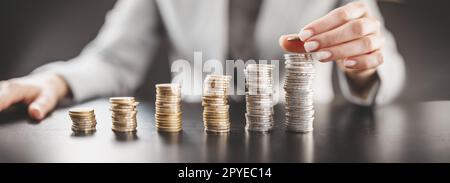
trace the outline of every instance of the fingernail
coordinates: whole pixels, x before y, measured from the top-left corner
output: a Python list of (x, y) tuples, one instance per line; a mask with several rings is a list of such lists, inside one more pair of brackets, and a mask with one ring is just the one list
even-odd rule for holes
[(35, 105), (32, 105), (31, 108), (33, 114), (35, 118), (39, 120), (43, 118), (43, 116), (41, 108)]
[(37, 112), (38, 110), (38, 115), (37, 116), (39, 120), (43, 119), (44, 115), (43, 117), (43, 113), (41, 109), (39, 107), (38, 109)]
[(352, 67), (356, 65), (358, 63), (356, 61), (352, 60), (347, 60), (345, 61), (344, 62), (344, 66), (348, 67)]
[(301, 30), (299, 34), (300, 39), (303, 41), (304, 41), (309, 38), (313, 36), (313, 34), (312, 30), (308, 29), (304, 29), (306, 30)]
[(327, 51), (318, 51), (320, 52), (316, 52), (316, 56), (318, 60), (324, 60), (330, 57), (331, 57), (331, 52)]
[(305, 50), (306, 52), (310, 52), (315, 50), (319, 47), (319, 43), (316, 41), (308, 41), (310, 42), (306, 42), (304, 45)]

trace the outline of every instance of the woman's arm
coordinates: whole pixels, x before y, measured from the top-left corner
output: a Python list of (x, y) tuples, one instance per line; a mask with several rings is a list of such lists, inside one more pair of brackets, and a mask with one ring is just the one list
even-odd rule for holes
[(55, 107), (57, 103), (71, 92), (75, 101), (81, 101), (95, 97), (101, 96), (120, 95), (127, 94), (134, 90), (141, 82), (150, 63), (150, 59), (158, 43), (158, 22), (155, 2), (150, 0), (120, 0), (109, 13), (105, 23), (97, 37), (83, 50), (79, 56), (71, 60), (52, 63), (43, 66), (37, 69), (30, 75), (1, 82), (0, 89), (0, 111), (15, 103), (22, 102), (29, 104), (28, 110), (31, 117), (40, 120)]
[(48, 72), (55, 73), (63, 77), (70, 87), (73, 97), (75, 101), (80, 101), (99, 96), (120, 95), (129, 93), (135, 89), (140, 84), (143, 77), (150, 64), (150, 58), (154, 51), (158, 43), (157, 26), (158, 26), (155, 3), (154, 1), (144, 0), (120, 0), (108, 14), (105, 23), (97, 37), (84, 49), (78, 57), (66, 62), (58, 62), (49, 64), (35, 70), (34, 72)]
[[(404, 62), (403, 58), (398, 52), (395, 40), (392, 34), (386, 29), (383, 18), (375, 0), (365, 0), (361, 2), (366, 4), (371, 16), (378, 20), (380, 23), (380, 33), (384, 39), (384, 45), (380, 50), (383, 61), (376, 69), (375, 74), (371, 74), (364, 71), (342, 69), (342, 61), (337, 63), (341, 68), (340, 70), (345, 72), (339, 72), (338, 75), (340, 82), (340, 87), (345, 98), (351, 102), (362, 105), (385, 104), (394, 100), (400, 93), (402, 91), (406, 76)], [(349, 3), (352, 1), (343, 1), (343, 3)]]

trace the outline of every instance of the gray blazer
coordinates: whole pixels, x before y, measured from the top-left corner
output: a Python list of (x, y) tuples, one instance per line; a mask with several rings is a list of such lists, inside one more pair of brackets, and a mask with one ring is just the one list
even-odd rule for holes
[[(97, 37), (75, 58), (68, 61), (61, 61), (48, 64), (38, 68), (33, 72), (51, 72), (61, 75), (69, 84), (75, 101), (81, 101), (97, 97), (119, 95), (130, 95), (142, 83), (146, 72), (154, 60), (151, 60), (160, 41), (157, 27), (163, 25), (171, 43), (170, 60), (182, 59), (192, 61), (195, 51), (202, 51), (203, 60), (214, 59), (222, 60), (226, 59), (228, 47), (228, 0), (120, 0), (108, 14), (105, 23)], [(259, 58), (270, 59), (281, 59), (283, 54), (278, 44), (278, 40), (281, 34), (296, 33), (306, 24), (324, 15), (338, 5), (342, 5), (348, 1), (324, 0), (263, 0), (255, 26), (254, 43)], [(363, 98), (353, 95), (344, 75), (338, 70), (339, 86), (342, 94), (348, 101), (363, 105), (370, 105), (374, 102), (381, 103), (386, 103), (394, 99), (401, 91), (405, 78), (405, 72), (403, 59), (397, 51), (394, 37), (383, 27), (386, 38), (386, 45), (382, 51), (384, 55), (385, 62), (379, 67), (378, 72), (380, 80), (372, 88), (369, 97)], [(315, 102), (330, 102), (334, 97), (332, 85), (332, 63), (316, 63), (317, 77), (314, 85), (315, 93)], [(381, 16), (375, 1), (366, 0), (373, 14), (383, 20)], [(185, 96), (185, 101), (195, 101), (199, 96)], [(202, 82), (200, 77), (196, 82)], [(281, 96), (284, 92), (278, 92)]]

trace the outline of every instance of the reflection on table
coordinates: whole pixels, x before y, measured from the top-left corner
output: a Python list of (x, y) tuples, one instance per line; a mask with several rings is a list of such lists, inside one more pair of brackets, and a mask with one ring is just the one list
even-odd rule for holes
[(284, 113), (282, 104), (275, 106), (275, 118), (276, 124), (274, 130), (268, 133), (248, 132), (244, 130), (245, 120), (245, 105), (234, 103), (230, 108), (232, 128), (230, 134), (211, 134), (203, 131), (202, 108), (200, 104), (183, 104), (183, 131), (179, 133), (165, 133), (157, 132), (154, 126), (154, 106), (152, 102), (141, 102), (138, 114), (138, 131), (134, 133), (116, 133), (112, 131), (108, 100), (100, 99), (79, 105), (94, 107), (98, 122), (96, 132), (88, 135), (76, 135), (70, 130), (71, 122), (67, 114), (68, 108), (59, 109), (42, 122), (34, 122), (26, 118), (25, 107), (20, 106), (0, 114), (0, 162), (7, 162), (450, 162), (450, 102), (432, 102), (409, 104), (398, 104), (374, 108), (360, 107), (346, 103), (335, 103), (331, 105), (316, 104), (316, 116), (313, 133), (288, 133), (283, 129)]

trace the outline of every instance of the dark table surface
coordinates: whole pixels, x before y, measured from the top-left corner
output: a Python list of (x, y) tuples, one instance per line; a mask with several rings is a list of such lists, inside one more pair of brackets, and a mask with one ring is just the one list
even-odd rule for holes
[(316, 118), (314, 122), (314, 132), (305, 134), (285, 132), (282, 125), (284, 119), (283, 106), (278, 104), (275, 108), (276, 127), (271, 133), (250, 133), (243, 130), (245, 107), (241, 104), (233, 104), (230, 110), (232, 121), (232, 131), (224, 135), (204, 133), (201, 113), (202, 107), (196, 104), (183, 104), (183, 131), (179, 133), (158, 133), (154, 126), (154, 107), (152, 102), (141, 102), (138, 115), (138, 131), (134, 134), (124, 134), (114, 133), (111, 129), (109, 106), (107, 99), (101, 99), (79, 105), (95, 108), (98, 123), (96, 133), (89, 136), (75, 136), (71, 130), (71, 122), (67, 114), (68, 108), (58, 109), (45, 120), (38, 123), (26, 118), (25, 110), (19, 108), (0, 113), (0, 162), (450, 162), (450, 102), (442, 101), (407, 104), (396, 104), (374, 108), (359, 107), (348, 104), (316, 105)]

